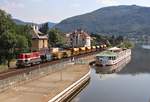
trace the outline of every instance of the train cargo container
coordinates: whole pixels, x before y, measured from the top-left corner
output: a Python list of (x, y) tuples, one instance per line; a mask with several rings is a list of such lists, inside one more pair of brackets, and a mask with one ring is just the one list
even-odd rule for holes
[(71, 57), (71, 50), (66, 50), (62, 51), (63, 53), (63, 58), (70, 57)]
[(91, 48), (93, 52), (96, 51), (96, 46), (92, 46), (92, 48)]
[(97, 45), (96, 48), (97, 51), (100, 51), (100, 46)]
[(53, 60), (53, 56), (52, 53), (47, 53), (40, 56), (42, 62), (52, 61)]
[(71, 49), (72, 55), (78, 55), (79, 53), (79, 48), (73, 48)]
[(86, 48), (86, 52), (91, 52), (91, 46), (87, 47)]
[(60, 51), (58, 52), (52, 53), (53, 57), (53, 59), (59, 59), (63, 58), (63, 55), (64, 53)]
[(86, 48), (84, 47), (80, 47), (79, 50), (80, 54), (82, 54), (86, 53)]

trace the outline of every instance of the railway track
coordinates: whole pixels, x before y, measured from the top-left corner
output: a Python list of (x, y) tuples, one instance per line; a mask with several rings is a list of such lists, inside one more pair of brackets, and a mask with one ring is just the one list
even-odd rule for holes
[(20, 74), (24, 73), (28, 73), (33, 70), (37, 69), (37, 68), (43, 68), (49, 65), (56, 64), (61, 62), (68, 61), (73, 57), (76, 59), (79, 58), (91, 55), (101, 52), (99, 51), (94, 51), (96, 52), (92, 52), (84, 54), (73, 56), (68, 58), (64, 58), (59, 60), (49, 61), (51, 62), (42, 63), (41, 62), (40, 67), (38, 66), (40, 65), (35, 65), (30, 67), (20, 68), (12, 68), (4, 72), (1, 72), (0, 75), (0, 80), (6, 79), (6, 78)]

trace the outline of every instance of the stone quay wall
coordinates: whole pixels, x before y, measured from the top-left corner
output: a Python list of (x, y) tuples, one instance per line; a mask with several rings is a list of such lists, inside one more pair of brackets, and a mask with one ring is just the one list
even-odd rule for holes
[(2, 92), (6, 90), (11, 87), (15, 87), (21, 84), (23, 84), (29, 81), (35, 80), (39, 78), (47, 75), (58, 71), (63, 69), (65, 64), (69, 63), (71, 61), (69, 60), (67, 61), (63, 61), (60, 63), (55, 64), (46, 66), (47, 67), (41, 68), (40, 64), (39, 66), (38, 64), (38, 68), (34, 70), (30, 70), (30, 68), (28, 72), (26, 72), (13, 76), (7, 78), (2, 80), (0, 80), (0, 92)]

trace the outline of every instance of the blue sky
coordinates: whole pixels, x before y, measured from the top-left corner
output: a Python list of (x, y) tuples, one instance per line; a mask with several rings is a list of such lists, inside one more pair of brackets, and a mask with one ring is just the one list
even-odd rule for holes
[(70, 17), (77, 15), (78, 15), (93, 11), (100, 8), (108, 6), (117, 5), (130, 5), (134, 4), (142, 6), (146, 6), (150, 7), (150, 1), (148, 0), (0, 0), (0, 9), (2, 9), (9, 13), (15, 18), (16, 18), (20, 19), (24, 21), (28, 21), (38, 23), (42, 23), (48, 21), (55, 22), (59, 22), (64, 19)]

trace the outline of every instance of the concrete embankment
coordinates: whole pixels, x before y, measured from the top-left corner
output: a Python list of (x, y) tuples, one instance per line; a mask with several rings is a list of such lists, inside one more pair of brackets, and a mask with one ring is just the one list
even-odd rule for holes
[(77, 64), (67, 63), (63, 64), (60, 65), (61, 69), (49, 74), (47, 74), (47, 76), (40, 77), (34, 80), (35, 79), (26, 82), (15, 87), (10, 87), (9, 89), (5, 91), (0, 94), (0, 102), (48, 102), (46, 101), (53, 102), (59, 102), (65, 100), (70, 94), (71, 93), (75, 91), (77, 87), (78, 87), (87, 80), (89, 79), (89, 67), (88, 62), (92, 61), (93, 60), (93, 56), (89, 56), (79, 60), (79, 62), (81, 61), (83, 61), (82, 63), (79, 63), (77, 62)]

